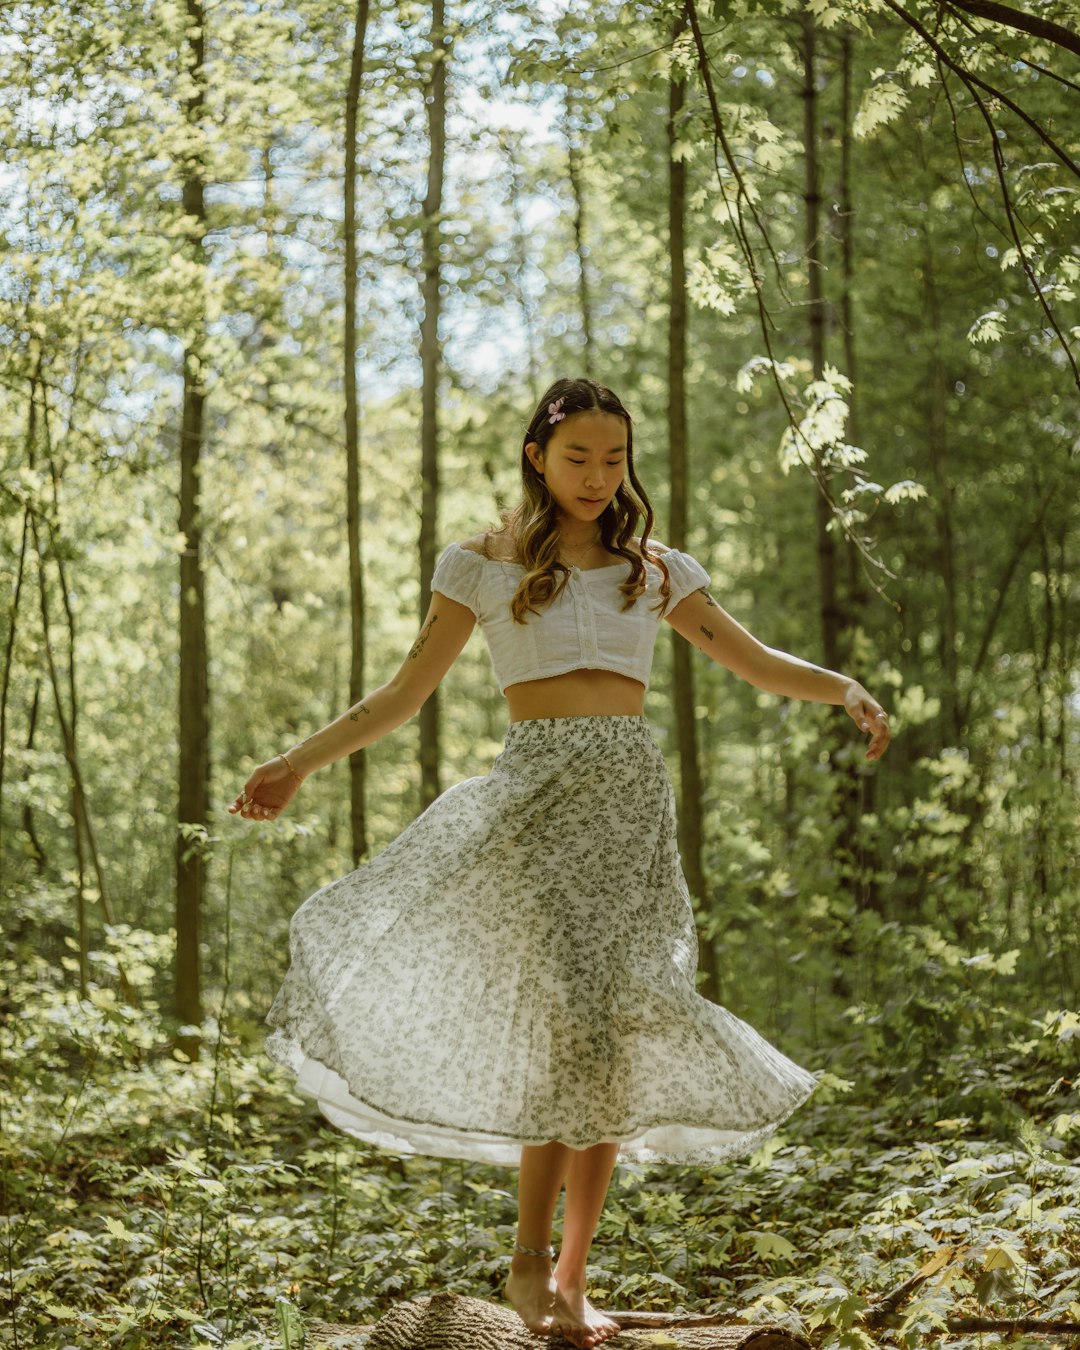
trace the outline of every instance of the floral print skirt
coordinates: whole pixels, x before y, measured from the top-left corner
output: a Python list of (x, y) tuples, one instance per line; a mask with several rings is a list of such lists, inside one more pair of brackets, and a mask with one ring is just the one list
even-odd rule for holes
[(298, 1089), (315, 1098), (328, 1120), (358, 1138), (398, 1151), (515, 1165), (523, 1145), (559, 1140), (575, 1148), (617, 1140), (626, 1160), (709, 1163), (752, 1150), (811, 1093), (817, 1082), (735, 1015), (695, 993), (696, 935), (677, 847), (673, 792), (661, 752), (644, 716), (577, 716), (514, 722), (490, 772), (450, 787), (375, 858), (313, 894), (291, 919), (291, 965), (269, 1014), (268, 1053), (296, 1071)]

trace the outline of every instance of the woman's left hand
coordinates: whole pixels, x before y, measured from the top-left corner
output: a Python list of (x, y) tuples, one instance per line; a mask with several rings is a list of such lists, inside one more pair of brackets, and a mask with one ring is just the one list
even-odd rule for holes
[(866, 752), (866, 758), (870, 760), (879, 759), (891, 741), (891, 734), (887, 715), (880, 705), (860, 683), (851, 680), (845, 693), (844, 707), (861, 731), (871, 732), (871, 740)]

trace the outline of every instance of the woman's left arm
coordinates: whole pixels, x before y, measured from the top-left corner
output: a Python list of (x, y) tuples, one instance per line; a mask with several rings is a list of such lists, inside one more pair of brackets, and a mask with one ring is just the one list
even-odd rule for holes
[(705, 587), (683, 599), (666, 617), (673, 628), (714, 660), (760, 689), (785, 696), (843, 706), (860, 730), (871, 733), (866, 758), (879, 759), (891, 740), (887, 715), (879, 704), (859, 682), (763, 644), (718, 605)]

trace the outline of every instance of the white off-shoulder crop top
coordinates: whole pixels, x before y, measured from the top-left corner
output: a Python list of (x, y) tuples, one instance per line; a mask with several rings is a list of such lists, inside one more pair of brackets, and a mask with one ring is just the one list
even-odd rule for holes
[[(491, 559), (455, 543), (445, 548), (437, 563), (430, 588), (468, 607), (478, 620), (487, 641), (494, 671), (501, 690), (523, 681), (545, 678), (584, 668), (608, 670), (634, 678), (647, 687), (661, 615), (656, 608), (662, 576), (659, 568), (646, 561), (646, 588), (629, 609), (623, 610), (626, 598), (619, 589), (630, 569), (624, 559), (597, 569), (573, 568), (561, 593), (537, 613), (529, 613), (525, 625), (514, 622), (509, 605), (526, 570), (520, 564)], [(710, 584), (709, 574), (692, 556), (669, 548), (662, 553), (669, 573), (671, 594), (667, 604), (667, 614), (690, 593)]]

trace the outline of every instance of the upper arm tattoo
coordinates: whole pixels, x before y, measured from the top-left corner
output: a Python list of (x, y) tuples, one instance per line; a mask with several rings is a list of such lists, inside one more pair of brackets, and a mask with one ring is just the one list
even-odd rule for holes
[[(720, 608), (709, 593), (709, 587), (705, 586), (698, 586), (698, 594), (705, 598), (705, 602), (709, 609), (720, 609)], [(713, 631), (702, 623), (701, 630), (710, 642), (713, 641)]]
[(409, 654), (409, 659), (416, 659), (421, 653), (430, 634), (432, 628), (439, 615), (432, 615), (422, 629)]

